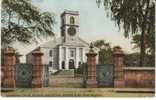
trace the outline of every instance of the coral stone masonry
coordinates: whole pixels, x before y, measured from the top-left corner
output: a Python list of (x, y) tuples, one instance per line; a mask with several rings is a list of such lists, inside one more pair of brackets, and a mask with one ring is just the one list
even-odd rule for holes
[(124, 78), (123, 63), (123, 54), (124, 56), (122, 49), (119, 47), (114, 47), (113, 54), (113, 62), (115, 67), (114, 71), (115, 69), (114, 82), (114, 87), (117, 88), (123, 88), (124, 86)]
[(97, 53), (94, 52), (92, 44), (91, 44), (89, 53), (86, 54), (87, 58), (87, 66), (88, 70), (87, 68), (88, 72), (87, 70), (87, 76), (86, 87), (96, 88), (97, 87), (96, 74), (96, 57)]
[(15, 86), (15, 63), (16, 65), (15, 51), (11, 48), (8, 48), (4, 49), (4, 65), (2, 66), (3, 74), (3, 78), (2, 83), (3, 87), (8, 88), (15, 88), (16, 84)]
[(43, 67), (42, 60), (43, 53), (39, 50), (41, 49), (39, 48), (32, 53), (33, 57), (33, 74), (32, 87), (35, 88), (41, 88), (42, 86), (42, 82), (43, 84), (42, 80), (43, 82), (42, 77), (42, 73), (43, 75), (42, 71)]

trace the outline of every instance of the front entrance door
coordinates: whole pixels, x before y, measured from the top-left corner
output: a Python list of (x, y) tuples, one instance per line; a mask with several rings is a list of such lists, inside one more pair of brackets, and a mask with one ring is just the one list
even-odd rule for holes
[(75, 67), (74, 61), (75, 60), (71, 59), (69, 61), (69, 69), (74, 69)]

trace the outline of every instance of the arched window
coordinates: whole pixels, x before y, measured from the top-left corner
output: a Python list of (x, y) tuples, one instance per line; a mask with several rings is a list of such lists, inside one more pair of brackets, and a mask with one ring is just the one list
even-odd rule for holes
[(65, 69), (65, 61), (62, 61), (62, 69)]
[(73, 57), (74, 57), (74, 51), (72, 49), (71, 52), (70, 56)]
[(51, 68), (53, 64), (52, 65), (52, 61), (51, 62), (50, 60), (49, 65)]
[(69, 69), (74, 69), (75, 67), (74, 61), (75, 60), (71, 59), (69, 61)]
[(66, 24), (65, 23), (64, 17), (62, 20), (62, 25)]
[(79, 61), (78, 66), (80, 67), (82, 63)]
[(70, 24), (75, 24), (75, 20), (74, 17), (70, 17)]
[(49, 52), (49, 56), (52, 57), (53, 55), (53, 51), (51, 49)]

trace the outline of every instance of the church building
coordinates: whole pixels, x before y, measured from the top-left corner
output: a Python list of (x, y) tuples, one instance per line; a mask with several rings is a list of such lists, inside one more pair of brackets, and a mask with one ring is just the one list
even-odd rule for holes
[[(61, 15), (61, 28), (60, 26), (61, 33), (61, 37), (58, 38), (45, 43), (40, 45), (41, 52), (43, 52), (44, 53), (43, 58), (43, 64), (48, 64), (49, 66), (49, 71), (51, 71), (56, 72), (54, 71), (65, 69), (65, 70), (78, 68), (82, 63), (86, 62), (87, 59), (86, 54), (89, 50), (89, 43), (88, 43), (80, 38), (79, 35), (80, 26), (79, 25), (79, 12), (77, 11), (73, 11), (65, 10)], [(34, 51), (32, 51), (26, 55), (26, 62), (28, 63), (32, 63), (32, 52)], [(38, 48), (37, 46), (36, 49)], [(98, 58), (98, 56), (96, 57)], [(96, 60), (98, 61), (98, 59)]]

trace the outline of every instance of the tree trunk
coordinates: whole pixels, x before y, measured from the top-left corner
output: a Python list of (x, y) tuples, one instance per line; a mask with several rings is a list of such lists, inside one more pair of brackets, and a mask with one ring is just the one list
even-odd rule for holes
[(147, 43), (148, 31), (149, 27), (148, 18), (149, 14), (147, 14), (147, 18), (146, 16), (145, 20), (143, 24), (141, 38), (141, 47), (140, 54), (141, 52), (140, 57), (140, 66), (145, 66), (146, 62), (146, 53)]
[(140, 56), (140, 66), (144, 66), (145, 62), (145, 33), (143, 29), (141, 36), (141, 43)]
[(145, 15), (143, 17), (142, 29), (141, 40), (141, 47), (140, 54), (141, 52), (140, 57), (140, 66), (144, 66), (146, 63), (145, 57), (146, 55), (146, 49), (147, 45), (146, 47), (147, 43), (147, 39), (149, 27), (150, 22), (149, 24), (150, 20), (149, 22), (150, 18), (149, 20), (150, 14), (149, 3), (151, 2), (148, 1), (146, 10), (145, 11)]

